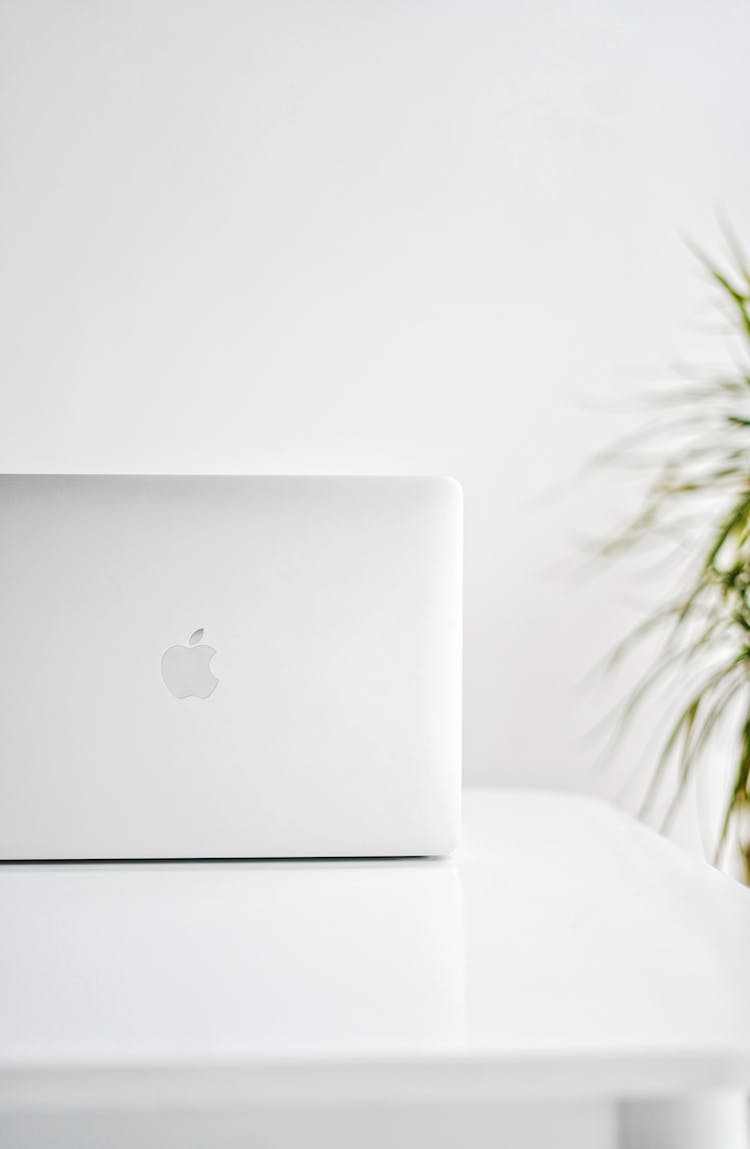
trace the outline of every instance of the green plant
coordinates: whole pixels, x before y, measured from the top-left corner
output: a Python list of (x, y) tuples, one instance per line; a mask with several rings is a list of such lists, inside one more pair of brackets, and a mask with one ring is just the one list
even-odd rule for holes
[[(668, 788), (670, 799), (664, 823), (671, 819), (699, 762), (718, 735), (734, 748), (734, 774), (715, 848), (717, 862), (721, 857), (732, 822), (750, 803), (750, 269), (737, 243), (730, 236), (725, 268), (696, 253), (718, 293), (717, 306), (738, 344), (738, 357), (726, 372), (679, 372), (671, 385), (644, 397), (655, 418), (605, 453), (604, 462), (648, 467), (650, 479), (637, 516), (599, 550), (605, 558), (617, 558), (645, 543), (669, 546), (669, 557), (678, 561), (677, 592), (672, 601), (649, 614), (612, 653), (610, 664), (616, 665), (634, 644), (646, 644), (653, 657), (650, 666), (618, 712), (617, 726), (620, 733), (667, 679), (679, 692), (642, 802), (642, 813), (649, 813)], [(746, 873), (750, 877), (750, 848), (744, 846)]]

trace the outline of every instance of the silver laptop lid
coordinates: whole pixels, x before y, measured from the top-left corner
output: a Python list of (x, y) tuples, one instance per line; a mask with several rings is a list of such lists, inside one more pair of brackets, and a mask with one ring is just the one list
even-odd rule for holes
[(459, 816), (461, 717), (461, 491), (452, 479), (409, 478), (0, 476), (0, 585), (4, 606), (0, 725), (0, 854), (2, 858), (242, 857), (440, 854), (454, 848)]

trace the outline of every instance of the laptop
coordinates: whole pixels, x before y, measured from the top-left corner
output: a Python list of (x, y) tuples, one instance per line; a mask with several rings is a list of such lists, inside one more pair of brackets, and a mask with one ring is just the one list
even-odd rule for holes
[(460, 798), (462, 593), (462, 498), (459, 484), (446, 478), (5, 475), (0, 478), (0, 592), (3, 602), (0, 722), (0, 858), (6, 860), (447, 855), (457, 843)]

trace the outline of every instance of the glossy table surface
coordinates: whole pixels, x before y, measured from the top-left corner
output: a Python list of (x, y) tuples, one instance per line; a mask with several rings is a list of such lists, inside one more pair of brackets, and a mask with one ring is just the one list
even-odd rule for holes
[(541, 792), (465, 791), (463, 843), (456, 855), (446, 860), (8, 865), (0, 867), (0, 1106), (111, 1102), (205, 1097), (229, 1105), (240, 1099), (491, 1099), (662, 1094), (706, 1088), (750, 1087), (750, 893), (597, 799)]

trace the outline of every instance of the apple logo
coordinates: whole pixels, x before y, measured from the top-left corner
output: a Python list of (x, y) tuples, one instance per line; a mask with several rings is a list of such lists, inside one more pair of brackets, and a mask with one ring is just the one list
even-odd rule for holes
[(176, 698), (181, 699), (192, 697), (206, 699), (212, 694), (219, 680), (211, 671), (211, 661), (216, 652), (210, 645), (199, 645), (204, 634), (204, 628), (199, 628), (193, 632), (188, 641), (188, 645), (175, 645), (167, 649), (163, 655), (161, 663), (161, 672), (165, 685)]

